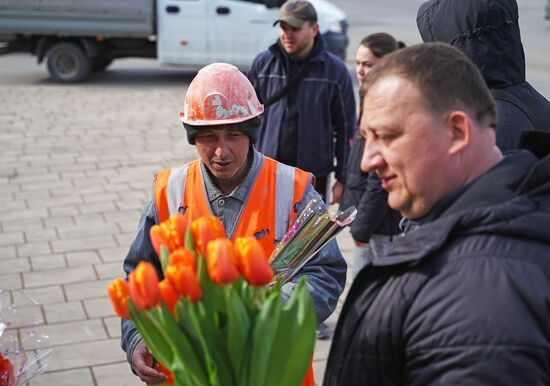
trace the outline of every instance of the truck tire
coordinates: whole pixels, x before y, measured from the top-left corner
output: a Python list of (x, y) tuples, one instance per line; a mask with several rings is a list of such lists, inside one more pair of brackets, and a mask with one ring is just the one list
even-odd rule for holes
[(47, 53), (47, 66), (51, 76), (54, 80), (65, 83), (75, 83), (80, 82), (86, 78), (90, 72), (92, 65), (91, 60), (87, 57), (82, 49), (76, 44), (68, 42), (61, 42), (52, 46)]
[(110, 56), (98, 56), (94, 58), (92, 65), (91, 71), (95, 73), (104, 71), (113, 61), (114, 59)]

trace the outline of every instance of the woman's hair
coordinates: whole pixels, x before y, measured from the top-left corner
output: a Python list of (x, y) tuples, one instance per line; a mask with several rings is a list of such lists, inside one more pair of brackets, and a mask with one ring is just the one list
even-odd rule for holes
[[(366, 47), (373, 53), (375, 57), (380, 58), (390, 53), (407, 46), (404, 43), (396, 40), (393, 36), (387, 33), (383, 32), (379, 32), (367, 36), (361, 40), (360, 45)], [(363, 92), (361, 87), (359, 94), (360, 98), (359, 113), (359, 120), (361, 119), (363, 108)]]
[(373, 54), (377, 57), (380, 58), (390, 53), (406, 46), (403, 42), (397, 41), (394, 37), (387, 33), (382, 32), (369, 35), (362, 39), (360, 45), (364, 46), (370, 49)]

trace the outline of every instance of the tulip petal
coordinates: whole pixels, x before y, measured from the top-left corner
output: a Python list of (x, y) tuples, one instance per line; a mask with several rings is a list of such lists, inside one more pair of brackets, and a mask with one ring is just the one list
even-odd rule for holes
[(168, 265), (166, 272), (166, 276), (181, 296), (190, 298), (193, 303), (201, 299), (202, 297), (202, 290), (200, 286), (195, 273), (189, 267), (182, 265), (175, 266), (173, 265)]
[(147, 310), (157, 305), (160, 300), (160, 294), (158, 286), (159, 281), (157, 273), (153, 265), (149, 262), (141, 261), (133, 272), (130, 273), (129, 277), (130, 297), (138, 309)]
[(156, 253), (160, 256), (160, 246), (165, 245), (168, 249), (170, 251), (183, 247), (186, 233), (188, 226), (186, 218), (182, 214), (177, 214), (171, 216), (165, 221), (157, 225), (153, 225), (150, 230), (150, 236), (151, 242)]
[(235, 253), (238, 266), (246, 281), (253, 286), (261, 286), (266, 285), (272, 280), (274, 273), (264, 249), (254, 237), (243, 237), (235, 239)]
[(107, 288), (107, 291), (113, 305), (113, 307), (118, 316), (125, 319), (129, 319), (128, 301), (129, 291), (129, 286), (127, 281), (121, 278), (117, 278), (111, 282)]
[(233, 246), (229, 240), (224, 238), (218, 238), (208, 243), (207, 248), (206, 259), (208, 272), (212, 281), (218, 284), (227, 284), (235, 282), (240, 277), (234, 261), (233, 250)]
[(174, 315), (176, 305), (179, 297), (177, 292), (171, 283), (169, 279), (165, 279), (159, 282), (159, 290), (162, 301), (164, 302), (172, 314)]
[(192, 269), (192, 271), (196, 273), (197, 269), (197, 265), (195, 255), (189, 250), (181, 248), (178, 248), (171, 253), (169, 261), (169, 265), (184, 265)]
[(206, 248), (209, 242), (218, 238), (225, 238), (226, 236), (223, 224), (219, 218), (215, 216), (205, 216), (196, 220), (191, 224), (191, 228), (195, 243), (199, 252), (204, 256), (206, 255)]

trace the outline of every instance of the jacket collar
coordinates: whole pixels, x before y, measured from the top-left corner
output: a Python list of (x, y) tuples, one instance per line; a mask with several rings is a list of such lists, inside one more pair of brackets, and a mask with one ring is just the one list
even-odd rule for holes
[[(319, 34), (317, 34), (312, 50), (308, 56), (301, 62), (312, 61), (319, 61), (324, 59), (322, 55), (326, 50), (326, 45), (323, 37)], [(279, 38), (276, 43), (272, 44), (269, 48), (269, 51), (282, 62), (285, 63), (293, 59), (289, 57), (285, 50), (281, 46)]]
[[(452, 234), (478, 232), (484, 230), (488, 232), (513, 231), (513, 218), (535, 210), (537, 197), (543, 200), (549, 201), (550, 191), (550, 155), (538, 161), (534, 155), (526, 151), (515, 151), (507, 154), (501, 162), (476, 180), (453, 202), (449, 202), (447, 207), (438, 218), (433, 221), (425, 223), (394, 243), (388, 255), (374, 261), (374, 266), (386, 266), (402, 264), (413, 266), (418, 264), (445, 245)], [(522, 224), (522, 229), (517, 229), (519, 233), (532, 234), (536, 237), (537, 230), (530, 227), (539, 227), (543, 224), (531, 224), (527, 223)]]

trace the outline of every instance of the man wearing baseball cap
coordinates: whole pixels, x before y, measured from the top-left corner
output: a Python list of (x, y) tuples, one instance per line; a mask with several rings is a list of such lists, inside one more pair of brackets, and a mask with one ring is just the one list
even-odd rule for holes
[(281, 6), (278, 19), (273, 24), (279, 27), (279, 40), (256, 57), (250, 69), (248, 76), (265, 108), (265, 112), (256, 146), (262, 153), (279, 161), (305, 170), (314, 174), (317, 180), (316, 189), (326, 201), (330, 173), (335, 172), (336, 182), (332, 188), (332, 202), (339, 202), (343, 187), (345, 169), (349, 140), (353, 136), (355, 117), (355, 103), (350, 74), (342, 61), (327, 51), (317, 23), (317, 13), (312, 4), (307, 1), (300, 0), (286, 2)]
[[(316, 178), (315, 188), (327, 203), (330, 185), (329, 176), (333, 171), (337, 180), (332, 187), (332, 203), (340, 202), (345, 180), (345, 166), (356, 119), (354, 94), (350, 74), (342, 61), (327, 50), (319, 29), (316, 10), (308, 1), (299, 0), (285, 2), (280, 9), (279, 16), (273, 25), (279, 27), (279, 40), (256, 57), (250, 69), (248, 76), (265, 108), (265, 112), (256, 146), (264, 154), (286, 164), (298, 167), (314, 174)], [(318, 330), (318, 338), (327, 340), (330, 336), (324, 323)]]

